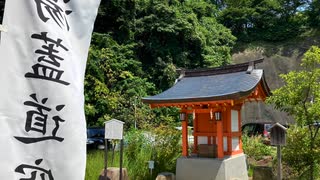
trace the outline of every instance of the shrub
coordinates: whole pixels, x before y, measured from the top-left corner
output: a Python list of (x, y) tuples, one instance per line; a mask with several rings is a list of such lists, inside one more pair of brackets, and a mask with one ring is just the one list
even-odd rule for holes
[(94, 180), (98, 179), (100, 174), (104, 167), (104, 151), (100, 150), (90, 150), (92, 151), (88, 151), (87, 154), (86, 169), (85, 180)]
[(263, 142), (263, 138), (260, 136), (252, 136), (250, 137), (246, 135), (243, 135), (242, 138), (243, 148), (244, 152), (248, 157), (252, 158), (257, 161), (262, 159), (265, 156), (272, 156), (274, 155), (274, 151), (272, 147), (264, 144)]
[[(157, 128), (156, 128), (149, 132), (140, 130), (131, 130), (126, 136), (126, 140), (127, 146), (125, 150), (125, 159), (130, 179), (154, 179), (157, 174), (165, 171), (174, 172), (176, 164), (176, 159), (181, 155), (180, 136), (180, 132), (174, 129), (169, 127), (162, 126)], [(154, 160), (153, 178), (151, 176), (148, 167), (148, 161)]]
[(288, 129), (287, 134), (287, 145), (283, 147), (282, 151), (283, 159), (284, 163), (288, 165), (290, 169), (293, 170), (292, 174), (294, 174), (300, 178), (305, 179), (310, 176), (310, 168), (313, 162), (315, 166), (314, 177), (316, 178), (320, 178), (320, 171), (319, 167), (320, 157), (320, 137), (318, 136), (315, 141), (315, 148), (311, 151), (310, 144), (310, 135), (308, 127), (303, 127), (293, 126)]
[(156, 136), (155, 139), (155, 143), (153, 149), (154, 151), (153, 156), (155, 163), (155, 174), (158, 173), (167, 171), (171, 172), (175, 172), (177, 158), (181, 156), (181, 143), (180, 145), (181, 137), (181, 132), (173, 128), (168, 128), (164, 126), (160, 126), (162, 127), (156, 128), (154, 132)]
[(145, 179), (149, 175), (147, 163), (151, 159), (152, 151), (152, 147), (151, 145), (152, 143), (150, 139), (145, 137), (142, 131), (136, 130), (132, 130), (125, 136), (127, 147), (126, 145), (125, 153), (126, 167), (127, 165), (128, 172), (130, 179)]

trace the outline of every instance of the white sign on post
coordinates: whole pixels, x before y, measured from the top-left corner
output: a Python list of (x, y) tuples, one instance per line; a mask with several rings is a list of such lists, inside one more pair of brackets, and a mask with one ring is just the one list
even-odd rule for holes
[(148, 161), (149, 167), (149, 169), (154, 169), (154, 161)]
[(119, 140), (123, 139), (123, 126), (124, 122), (114, 119), (111, 120), (106, 122), (105, 123), (105, 139), (121, 139)]

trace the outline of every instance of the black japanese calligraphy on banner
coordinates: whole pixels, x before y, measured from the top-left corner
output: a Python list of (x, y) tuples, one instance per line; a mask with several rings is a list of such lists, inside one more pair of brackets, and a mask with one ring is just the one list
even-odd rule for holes
[[(65, 120), (61, 119), (60, 116), (56, 115), (51, 117), (49, 113), (53, 110), (45, 105), (48, 99), (49, 98), (43, 98), (40, 102), (38, 99), (36, 94), (31, 94), (30, 97), (31, 97), (33, 101), (26, 101), (25, 100), (24, 105), (28, 106), (33, 107), (34, 110), (29, 110), (31, 111), (26, 112), (25, 131), (26, 132), (35, 132), (39, 134), (39, 136), (35, 137), (32, 136), (28, 137), (22, 137), (14, 136), (16, 139), (25, 144), (29, 144), (36, 143), (42, 141), (53, 140), (61, 142), (65, 139), (62, 137), (58, 137), (57, 135), (58, 129), (59, 131), (60, 123), (65, 123)], [(57, 112), (61, 111), (65, 106), (66, 105), (57, 105), (55, 108)], [(54, 126), (54, 127), (51, 131), (51, 133), (48, 133), (48, 125), (49, 123), (50, 125), (49, 127)]]
[[(60, 28), (65, 28), (69, 31), (70, 28), (67, 19), (67, 15), (71, 14), (72, 12), (72, 10), (66, 10), (62, 8), (58, 5), (58, 0), (35, 0), (37, 11), (39, 17), (43, 22), (47, 22), (51, 17)], [(71, 0), (63, 0), (64, 3), (67, 3)], [(47, 17), (44, 12), (44, 10), (48, 15)]]
[(26, 164), (22, 164), (18, 166), (15, 170), (16, 174), (17, 173), (23, 174), (26, 178), (22, 178), (19, 180), (39, 180), (37, 179), (46, 180), (54, 180), (54, 178), (52, 174), (51, 170), (47, 170), (43, 168), (39, 167), (39, 166), (43, 160), (44, 159), (37, 159), (35, 162), (35, 166)]
[(38, 49), (34, 52), (39, 55), (38, 61), (39, 63), (33, 65), (32, 68), (33, 72), (29, 72), (25, 74), (26, 79), (27, 78), (33, 78), (46, 80), (51, 81), (65, 85), (69, 85), (70, 83), (63, 80), (61, 80), (62, 76), (64, 72), (63, 70), (57, 69), (61, 66), (59, 61), (63, 61), (64, 59), (63, 57), (59, 56), (60, 49), (66, 51), (70, 51), (63, 45), (62, 44), (62, 40), (58, 38), (57, 40), (52, 39), (47, 36), (48, 32), (42, 32), (39, 34), (32, 34), (31, 37), (32, 39), (43, 40), (45, 44), (39, 49)]
[(0, 50), (0, 81), (5, 88), (0, 88), (0, 144), (7, 144), (1, 147), (0, 180), (65, 180), (77, 180), (85, 178), (86, 156), (86, 125), (84, 109), (84, 75), (89, 46), (95, 18), (99, 7), (100, 0), (6, 0), (5, 11), (3, 25), (8, 28), (7, 32), (2, 34)]

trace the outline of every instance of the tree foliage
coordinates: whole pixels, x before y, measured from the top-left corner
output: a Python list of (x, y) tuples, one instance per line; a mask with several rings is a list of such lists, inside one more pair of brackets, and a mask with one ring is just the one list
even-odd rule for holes
[[(318, 153), (319, 148), (316, 142), (319, 130), (319, 126), (320, 112), (319, 110), (320, 106), (320, 48), (313, 46), (304, 54), (301, 65), (301, 69), (297, 71), (292, 71), (287, 74), (282, 74), (280, 77), (285, 81), (285, 85), (277, 89), (272, 92), (273, 94), (267, 101), (274, 104), (275, 108), (279, 109), (288, 113), (293, 116), (299, 126), (308, 129), (308, 136), (307, 140), (303, 139), (294, 139), (300, 141), (306, 141), (306, 143), (301, 143), (299, 147), (303, 152), (304, 147), (308, 149), (310, 153)], [(310, 158), (303, 162), (307, 167), (307, 168), (310, 173), (310, 179), (313, 179), (314, 170), (318, 161), (319, 160)]]
[(144, 77), (153, 82), (159, 90), (164, 90), (171, 86), (175, 79), (177, 67), (192, 68), (217, 66), (227, 64), (231, 61), (230, 53), (235, 40), (230, 31), (221, 24), (217, 22), (216, 17), (217, 11), (214, 5), (204, 0), (196, 1), (188, 1), (168, 0), (166, 1), (158, 0), (118, 1), (112, 0), (101, 4), (95, 30), (101, 33), (108, 33), (115, 40), (119, 43), (135, 43), (136, 45), (134, 52), (137, 58), (142, 64), (142, 68), (144, 72)]
[(129, 119), (133, 119), (134, 113), (133, 105), (135, 100), (154, 92), (154, 85), (143, 78), (139, 78), (142, 74), (141, 63), (135, 59), (133, 51), (135, 45), (133, 44), (120, 45), (113, 40), (110, 36), (101, 34), (94, 34), (91, 47), (90, 47), (85, 80), (85, 97), (86, 103), (85, 107), (87, 119), (89, 125), (101, 125), (103, 122), (112, 118)]
[(285, 81), (285, 85), (273, 91), (273, 95), (267, 100), (274, 104), (276, 108), (287, 112), (293, 116), (298, 124), (298, 125), (303, 126), (311, 124), (319, 120), (320, 116), (320, 110), (319, 112), (320, 104), (320, 52), (320, 48), (314, 46), (304, 54), (301, 65), (301, 70), (296, 71), (292, 71), (287, 74), (283, 74), (279, 76)]
[(85, 81), (86, 114), (89, 125), (101, 125), (106, 119), (115, 118), (126, 121), (126, 127), (136, 126), (141, 127), (147, 126), (149, 122), (155, 126), (162, 124), (176, 124), (178, 109), (159, 109), (151, 110), (141, 102), (141, 97), (158, 93), (172, 86), (177, 75), (176, 68), (193, 68), (219, 66), (229, 63), (231, 58), (230, 53), (236, 39), (230, 31), (216, 20), (217, 11), (214, 5), (204, 0), (196, 1), (185, 1), (171, 0), (165, 1), (155, 0), (121, 1), (112, 0), (102, 2), (96, 22), (95, 31), (100, 33), (95, 33), (92, 40), (92, 45), (90, 49)]
[(310, 6), (307, 10), (307, 13), (308, 21), (311, 27), (319, 28), (320, 26), (320, 13), (319, 15), (320, 9), (320, 1), (316, 0), (313, 0)]
[(241, 40), (247, 41), (258, 40), (256, 39), (271, 41), (279, 41), (294, 37), (303, 32), (307, 23), (307, 14), (306, 8), (310, 5), (308, 0), (243, 0), (239, 1), (225, 0), (225, 6), (226, 8), (221, 11), (220, 20), (225, 26), (231, 29), (233, 33)]
[(297, 179), (299, 176), (299, 179), (308, 179), (310, 176), (310, 162), (314, 162), (315, 166), (314, 177), (316, 179), (320, 177), (320, 165), (319, 167), (320, 159), (320, 136), (317, 136), (315, 140), (314, 148), (312, 151), (310, 148), (310, 140), (311, 140), (309, 131), (307, 127), (291, 126), (287, 131), (287, 145), (282, 148), (283, 158), (284, 163), (294, 170), (287, 175), (292, 178), (286, 177), (292, 179)]
[(177, 119), (177, 109), (163, 109), (151, 110), (141, 102), (141, 97), (158, 93), (172, 86), (177, 76), (176, 72), (177, 68), (197, 68), (221, 66), (230, 63), (231, 58), (230, 53), (236, 39), (233, 35), (237, 36), (239, 40), (251, 41), (257, 39), (276, 41), (283, 40), (298, 35), (308, 25), (316, 26), (316, 21), (312, 24), (310, 18), (317, 18), (318, 1), (298, 0), (242, 0), (238, 1), (226, 0), (199, 0), (195, 1), (183, 0), (127, 0), (121, 1), (115, 0), (101, 1), (94, 31), (97, 32), (93, 37), (87, 68), (85, 85), (86, 101), (86, 114), (89, 125), (97, 125), (110, 118), (118, 118), (127, 122), (126, 126), (130, 127), (136, 124), (141, 127), (151, 122), (158, 126), (161, 122), (174, 123)]
[(142, 64), (136, 57), (134, 51), (136, 48), (136, 43), (124, 44), (122, 45), (117, 43), (110, 35), (105, 34), (93, 33), (92, 42), (89, 53), (85, 78), (85, 112), (88, 126), (102, 126), (104, 122), (113, 118), (125, 121), (125, 127), (126, 129), (131, 127), (144, 128), (151, 124), (155, 126), (162, 124), (166, 125), (175, 123), (175, 115), (179, 112), (175, 109), (158, 109), (152, 110), (145, 104), (141, 103), (141, 97), (146, 97), (147, 95), (157, 93), (154, 83), (150, 82), (144, 77), (145, 73), (142, 68)]
[(216, 21), (215, 14), (215, 7), (211, 4), (204, 1), (188, 1), (183, 3), (170, 1), (149, 1), (139, 8), (136, 12), (135, 34), (134, 38), (138, 45), (137, 50), (138, 59), (143, 63), (143, 67), (149, 76), (148, 79), (153, 80), (160, 89), (164, 90), (171, 86), (175, 78), (174, 78), (176, 67), (194, 68), (199, 67), (208, 67), (217, 66), (229, 63), (231, 58), (230, 54), (231, 48), (234, 43), (235, 38), (232, 36), (230, 31)]

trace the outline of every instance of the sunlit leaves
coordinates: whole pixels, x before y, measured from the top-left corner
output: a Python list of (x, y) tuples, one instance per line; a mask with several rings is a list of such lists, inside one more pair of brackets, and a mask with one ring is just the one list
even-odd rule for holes
[[(289, 179), (296, 179), (297, 177), (301, 177), (298, 179), (307, 179), (308, 176), (310, 176), (310, 163), (315, 162), (315, 164), (319, 164), (320, 158), (320, 136), (316, 137), (314, 141), (314, 149), (310, 150), (310, 133), (308, 127), (304, 127), (292, 126), (287, 131), (287, 145), (282, 148), (283, 156), (283, 161), (293, 169), (290, 175), (293, 176)], [(316, 172), (318, 173), (318, 179), (320, 174), (319, 175), (319, 168)]]
[(227, 29), (216, 21), (217, 11), (214, 5), (204, 0), (196, 1), (190, 1), (170, 3), (166, 1), (155, 0), (149, 1), (137, 9), (135, 36), (138, 46), (137, 54), (145, 69), (149, 75), (148, 79), (152, 79), (158, 88), (164, 90), (171, 86), (174, 81), (174, 75), (176, 67), (193, 68), (221, 66), (219, 65), (228, 64), (231, 59), (230, 52), (236, 38), (231, 35), (231, 31)]
[(299, 127), (291, 127), (289, 130), (288, 147), (285, 148), (284, 155), (286, 161), (298, 172), (299, 176), (304, 173), (312, 179), (312, 174), (318, 172), (316, 169), (320, 159), (319, 154), (320, 149), (319, 138), (319, 126), (314, 126), (315, 123), (320, 121), (320, 53), (320, 48), (313, 46), (304, 54), (301, 65), (301, 70), (297, 71), (292, 71), (287, 74), (280, 75), (286, 84), (280, 88), (273, 91), (273, 95), (267, 101), (274, 104), (276, 108), (287, 112), (294, 117)]
[[(103, 122), (112, 118), (120, 117), (125, 121), (132, 120), (134, 112), (131, 107), (130, 97), (141, 97), (150, 94), (154, 91), (154, 85), (145, 79), (139, 77), (143, 72), (141, 68), (141, 64), (135, 57), (133, 52), (134, 44), (120, 45), (117, 43), (108, 35), (94, 34), (91, 48), (90, 48), (85, 79), (85, 98), (86, 102), (85, 107), (88, 126), (93, 125), (101, 126)], [(121, 116), (124, 111), (125, 116)], [(126, 125), (130, 126), (130, 122)]]
[(267, 101), (274, 104), (276, 108), (280, 109), (287, 112), (292, 115), (296, 120), (299, 125), (307, 125), (320, 120), (320, 109), (319, 111), (320, 103), (319, 101), (320, 99), (320, 50), (318, 47), (313, 47), (308, 51), (306, 52), (302, 61), (301, 66), (302, 69), (299, 71), (292, 71), (287, 74), (280, 75), (286, 84), (282, 87), (273, 91), (273, 95)]

